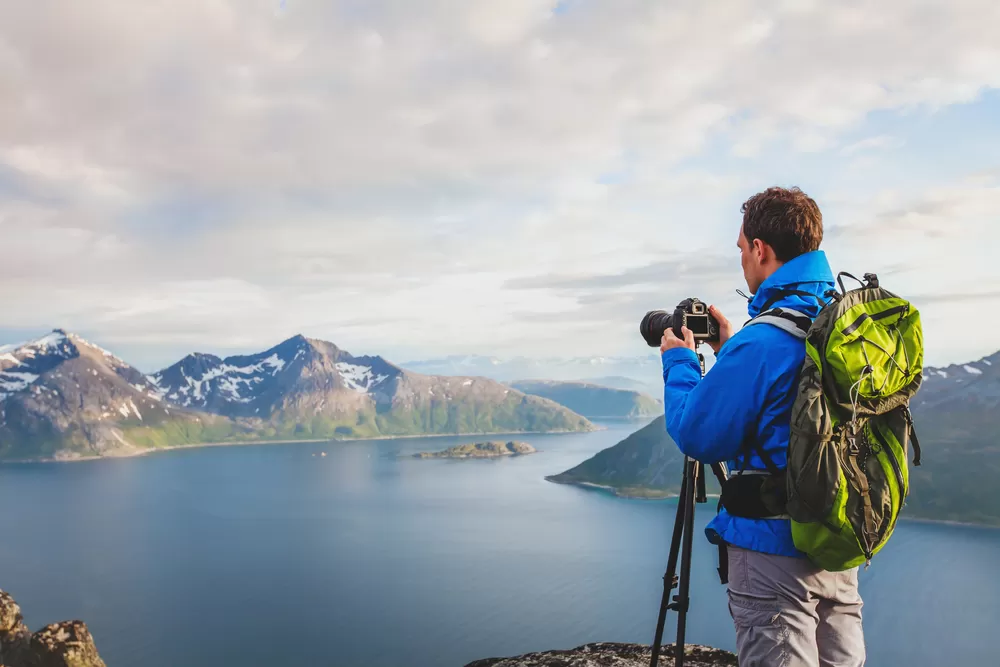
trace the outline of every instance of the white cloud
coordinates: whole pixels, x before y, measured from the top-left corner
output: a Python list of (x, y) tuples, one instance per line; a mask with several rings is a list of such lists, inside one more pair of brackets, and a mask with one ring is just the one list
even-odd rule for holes
[(898, 148), (905, 144), (898, 138), (887, 135), (879, 135), (866, 138), (845, 146), (839, 150), (839, 154), (847, 156), (853, 155), (862, 152)]
[[(872, 111), (932, 109), (973, 101), (986, 89), (1000, 87), (1000, 15), (995, 3), (967, 1), (918, 6), (899, 0), (868, 7), (825, 3), (577, 2), (556, 13), (554, 1), (453, 0), (346, 2), (198, 0), (66, 3), (43, 1), (4, 4), (0, 12), (0, 232), (5, 259), (0, 268), (5, 324), (21, 327), (62, 325), (100, 332), (106, 340), (258, 345), (299, 329), (375, 348), (396, 345), (395, 333), (361, 323), (398, 317), (414, 351), (481, 350), (465, 331), (469, 320), (493, 323), (481, 344), (529, 353), (551, 353), (568, 344), (527, 314), (573, 312), (578, 300), (567, 292), (505, 289), (508, 280), (541, 275), (606, 275), (654, 264), (669, 254), (730, 245), (739, 202), (762, 185), (751, 158), (777, 149), (846, 156), (896, 146), (886, 134), (851, 140)], [(995, 202), (988, 183), (972, 196), (896, 204), (879, 209), (878, 226), (918, 228), (987, 218)], [(570, 353), (628, 349), (633, 324), (608, 324), (623, 313), (604, 302), (586, 304), (593, 321), (571, 343)], [(709, 151), (749, 161), (746, 171), (687, 165)], [(647, 294), (622, 297), (637, 310)]]

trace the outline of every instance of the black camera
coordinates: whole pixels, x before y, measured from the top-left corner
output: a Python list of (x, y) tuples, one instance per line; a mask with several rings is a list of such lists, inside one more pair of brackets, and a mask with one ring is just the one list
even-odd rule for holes
[(697, 298), (689, 298), (679, 303), (672, 314), (662, 310), (649, 311), (643, 318), (640, 324), (640, 333), (650, 347), (659, 347), (665, 329), (672, 329), (677, 338), (684, 339), (680, 329), (685, 326), (693, 333), (696, 344), (701, 341), (714, 342), (719, 340), (720, 329), (718, 321), (710, 315), (706, 304)]

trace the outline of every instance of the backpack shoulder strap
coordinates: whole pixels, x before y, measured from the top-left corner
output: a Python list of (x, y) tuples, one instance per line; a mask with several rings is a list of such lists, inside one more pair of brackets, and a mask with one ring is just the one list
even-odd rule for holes
[[(749, 326), (759, 324), (769, 324), (789, 333), (800, 340), (805, 340), (813, 321), (809, 315), (793, 309), (778, 307), (762, 313), (749, 321), (743, 326)], [(752, 440), (741, 448), (741, 453), (744, 457), (740, 475), (746, 466), (750, 454), (756, 453), (764, 464), (770, 474), (778, 476), (781, 472), (768, 454)]]
[(745, 326), (757, 324), (770, 324), (785, 331), (802, 340), (805, 339), (813, 321), (811, 317), (804, 313), (793, 309), (778, 307), (762, 313), (749, 321)]

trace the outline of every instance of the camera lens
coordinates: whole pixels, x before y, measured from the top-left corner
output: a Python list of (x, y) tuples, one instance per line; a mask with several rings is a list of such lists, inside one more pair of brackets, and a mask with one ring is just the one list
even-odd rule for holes
[(662, 310), (654, 310), (646, 313), (640, 324), (639, 330), (643, 338), (650, 347), (659, 347), (661, 341), (665, 330), (672, 327), (672, 315)]

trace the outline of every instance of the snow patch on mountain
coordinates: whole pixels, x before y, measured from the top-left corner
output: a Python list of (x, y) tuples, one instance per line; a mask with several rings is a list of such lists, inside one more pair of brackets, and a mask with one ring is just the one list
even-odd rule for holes
[(23, 346), (21, 350), (33, 353), (37, 351), (42, 351), (59, 347), (67, 342), (67, 336), (61, 332), (55, 331), (47, 335)]
[(962, 366), (966, 372), (970, 374), (977, 375), (982, 375), (983, 371), (977, 368), (967, 365)]
[(337, 370), (341, 375), (347, 387), (360, 393), (368, 393), (375, 387), (388, 379), (389, 375), (375, 375), (371, 367), (352, 364), (345, 362), (340, 362), (334, 365)]
[(6, 345), (1, 348), (0, 361), (5, 367), (0, 372), (0, 401), (12, 394), (25, 390), (40, 377), (40, 375), (65, 359), (71, 358), (76, 353), (66, 334), (59, 329), (36, 340), (16, 345)]
[(56, 356), (67, 358), (72, 355), (72, 346), (66, 334), (60, 331), (55, 331), (36, 340), (16, 345), (7, 345), (0, 348), (1, 358), (7, 361), (13, 360), (17, 363), (23, 363), (42, 356)]
[(161, 385), (162, 374), (150, 376), (149, 381), (156, 387), (155, 394), (159, 397), (165, 397), (186, 406), (191, 406), (193, 402), (200, 402), (205, 400), (207, 394), (211, 393), (213, 382), (225, 400), (240, 403), (250, 403), (254, 398), (252, 391), (253, 387), (263, 381), (265, 373), (273, 376), (286, 367), (286, 361), (275, 352), (269, 356), (253, 364), (237, 365), (222, 363), (205, 371), (199, 376), (189, 376), (182, 366), (179, 370), (185, 385), (178, 387), (168, 395), (168, 390)]
[(4, 371), (0, 373), (0, 401), (9, 395), (25, 389), (38, 379), (38, 375), (26, 372)]

